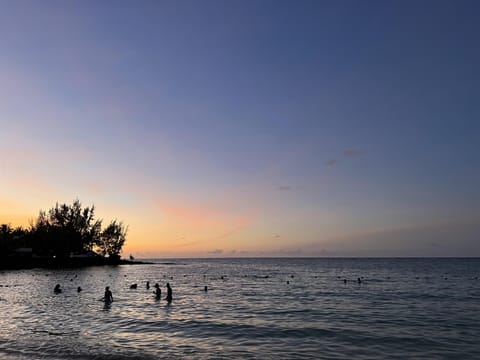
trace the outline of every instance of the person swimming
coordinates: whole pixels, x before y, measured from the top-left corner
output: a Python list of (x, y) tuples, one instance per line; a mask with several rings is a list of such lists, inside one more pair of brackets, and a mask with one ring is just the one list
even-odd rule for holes
[(155, 287), (155, 291), (154, 291), (156, 299), (159, 300), (161, 297), (161, 289), (158, 283), (157, 283), (153, 286)]
[(57, 294), (61, 293), (62, 291), (61, 286), (60, 288), (60, 284), (56, 284), (55, 288), (54, 289), (54, 293)]
[(166, 284), (167, 290), (167, 295), (165, 299), (166, 299), (169, 304), (172, 300), (172, 289), (169, 283)]
[(113, 302), (113, 297), (112, 293), (109, 288), (109, 286), (108, 285), (105, 289), (104, 299), (103, 297), (103, 299), (106, 304)]

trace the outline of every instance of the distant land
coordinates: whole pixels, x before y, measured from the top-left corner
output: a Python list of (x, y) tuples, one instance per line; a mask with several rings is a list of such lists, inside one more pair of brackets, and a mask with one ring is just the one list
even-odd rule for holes
[(122, 222), (117, 220), (111, 221), (107, 227), (102, 227), (103, 220), (95, 218), (95, 206), (83, 207), (79, 200), (75, 200), (71, 205), (65, 204), (57, 204), (47, 212), (41, 210), (38, 217), (28, 228), (19, 227), (13, 228), (8, 224), (0, 224), (0, 269), (18, 269), (42, 267), (76, 267), (106, 265), (137, 264), (145, 262), (134, 261), (132, 256), (129, 260), (121, 259), (120, 254), (125, 241), (128, 227), (124, 226)]
[(48, 258), (22, 257), (11, 256), (9, 257), (0, 257), (0, 270), (14, 270), (40, 268), (73, 268), (93, 266), (120, 265), (126, 265), (149, 264), (147, 261), (142, 261), (122, 259), (111, 259), (103, 257), (69, 258), (57, 259), (59, 258)]

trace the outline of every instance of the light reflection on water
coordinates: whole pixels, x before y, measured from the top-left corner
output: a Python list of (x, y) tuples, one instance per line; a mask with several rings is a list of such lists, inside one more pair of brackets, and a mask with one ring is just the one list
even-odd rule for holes
[[(233, 260), (177, 260), (174, 265), (164, 264), (57, 270), (0, 271), (0, 325), (0, 358), (49, 359), (77, 358), (82, 359), (151, 359), (172, 357), (191, 358), (346, 358), (396, 358), (417, 357), (440, 358), (451, 357), (480, 358), (477, 342), (480, 331), (478, 305), (480, 298), (480, 259), (415, 259), (407, 260), (372, 259), (237, 259)], [(101, 300), (105, 286), (110, 286), (115, 301), (107, 308)], [(165, 282), (172, 283), (174, 300), (169, 306), (163, 299), (166, 295)], [(156, 300), (153, 293), (155, 281), (162, 286), (162, 300)], [(63, 293), (55, 295), (52, 290), (57, 283), (62, 285)], [(131, 283), (138, 283), (138, 289), (129, 289)], [(355, 280), (363, 276), (363, 283), (359, 285)], [(148, 291), (145, 286), (147, 279), (152, 287)], [(77, 294), (78, 285), (84, 290)]]

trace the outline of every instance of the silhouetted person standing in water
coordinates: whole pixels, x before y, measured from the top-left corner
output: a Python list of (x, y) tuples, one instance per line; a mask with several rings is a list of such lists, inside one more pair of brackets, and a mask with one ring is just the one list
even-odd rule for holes
[(172, 289), (169, 283), (166, 284), (167, 290), (167, 295), (165, 299), (166, 299), (169, 304), (172, 300)]
[(158, 283), (157, 283), (154, 285), (155, 289), (155, 293), (154, 291), (157, 300), (160, 300), (161, 298), (161, 289)]
[(62, 289), (60, 288), (60, 284), (57, 284), (54, 289), (54, 293), (57, 294), (62, 292)]
[(148, 280), (146, 283), (146, 289), (149, 290), (150, 288), (150, 284)]
[(113, 297), (112, 293), (109, 288), (108, 285), (105, 289), (104, 299), (103, 299), (106, 304), (113, 302)]

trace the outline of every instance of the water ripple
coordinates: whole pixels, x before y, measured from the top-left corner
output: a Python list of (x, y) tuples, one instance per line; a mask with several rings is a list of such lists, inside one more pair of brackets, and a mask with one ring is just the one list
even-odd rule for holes
[[(462, 260), (420, 259), (404, 260), (362, 259), (240, 259), (236, 260), (184, 260), (169, 264), (89, 268), (85, 269), (9, 271), (0, 272), (0, 302), (6, 310), (0, 313), (0, 359), (147, 359), (170, 358), (200, 359), (249, 358), (280, 358), (299, 359), (310, 358), (341, 359), (352, 357), (360, 359), (407, 358), (480, 358), (480, 351), (477, 344), (480, 333), (478, 302), (480, 298), (480, 281), (473, 280), (480, 272), (480, 259)], [(147, 280), (152, 284), (170, 282), (174, 289), (174, 301), (169, 305), (163, 300), (156, 300), (152, 292), (144, 287)], [(111, 286), (115, 301), (107, 308), (100, 300), (105, 286)], [(52, 288), (59, 282), (65, 290), (55, 296)], [(132, 283), (138, 283), (137, 290), (129, 289)], [(354, 280), (363, 276), (362, 285)], [(76, 290), (78, 285), (84, 289), (80, 294)], [(202, 291), (207, 284), (208, 292)]]

